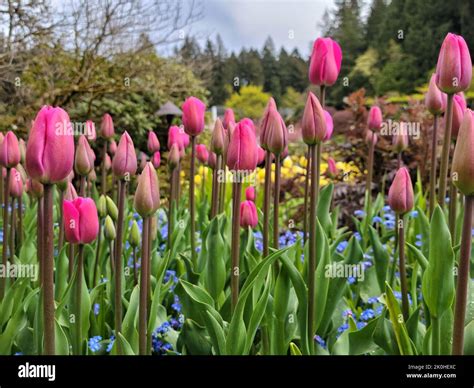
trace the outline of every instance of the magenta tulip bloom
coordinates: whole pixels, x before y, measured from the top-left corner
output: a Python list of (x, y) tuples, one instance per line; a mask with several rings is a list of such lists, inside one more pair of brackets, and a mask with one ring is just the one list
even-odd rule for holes
[(256, 207), (254, 202), (249, 200), (241, 202), (240, 209), (240, 226), (245, 229), (249, 227), (254, 228), (258, 225), (258, 216)]
[(382, 116), (382, 112), (379, 106), (372, 106), (370, 109), (367, 122), (368, 128), (374, 131), (379, 130), (382, 124), (382, 120), (383, 120)]
[(390, 207), (394, 212), (398, 214), (402, 214), (406, 213), (412, 209), (414, 204), (414, 197), (412, 183), (408, 170), (403, 166), (402, 168), (398, 170), (395, 177), (389, 190), (388, 199), (388, 203)]
[(212, 133), (211, 142), (211, 147), (210, 145), (211, 151), (212, 151), (219, 155), (223, 153), (226, 146), (226, 137), (225, 130), (221, 121), (218, 117), (217, 119), (214, 126), (214, 128)]
[(342, 56), (342, 52), (338, 43), (330, 38), (318, 38), (314, 43), (310, 61), (309, 74), (309, 79), (312, 84), (331, 86), (336, 82), (341, 68)]
[(148, 138), (147, 145), (148, 151), (152, 154), (160, 150), (160, 143), (157, 136), (154, 131), (149, 131), (148, 134)]
[(203, 144), (199, 144), (197, 145), (196, 146), (196, 155), (198, 160), (203, 164), (207, 164), (209, 153), (206, 146)]
[(226, 108), (228, 109), (225, 109), (223, 121), (223, 127), (226, 129), (228, 129), (231, 123), (235, 125), (236, 124), (234, 112), (231, 108)]
[(245, 190), (245, 194), (246, 200), (255, 202), (256, 194), (255, 188), (254, 186), (250, 186)]
[(85, 124), (85, 134), (88, 140), (91, 141), (95, 141), (97, 137), (96, 131), (95, 124), (92, 120), (87, 120)]
[(262, 148), (266, 149), (276, 155), (278, 155), (282, 153), (287, 145), (288, 141), (288, 132), (285, 124), (277, 109), (276, 105), (272, 97), (266, 108), (262, 122), (260, 140)]
[(18, 140), (16, 136), (12, 131), (8, 131), (0, 145), (0, 165), (4, 167), (11, 168), (19, 164), (21, 160), (21, 154)]
[(14, 168), (12, 168), (11, 171), (9, 182), (9, 187), (10, 195), (15, 198), (18, 198), (22, 196), (23, 192), (23, 181), (20, 172), (19, 172)]
[(462, 194), (467, 196), (474, 195), (474, 124), (473, 111), (467, 109), (460, 127), (459, 134), (457, 138), (455, 150), (453, 155), (452, 172), (452, 176), (457, 178), (452, 180)]
[(452, 126), (452, 130), (451, 134), (453, 138), (457, 138), (460, 126), (464, 116), (464, 114), (467, 108), (467, 104), (463, 92), (453, 95), (453, 109)]
[(439, 55), (436, 70), (436, 82), (439, 89), (448, 94), (452, 94), (463, 91), (469, 88), (472, 77), (472, 63), (468, 47), (463, 37), (452, 33), (448, 33), (442, 44)]
[(202, 101), (195, 97), (190, 97), (185, 100), (182, 106), (183, 116), (182, 114), (182, 119), (185, 131), (188, 135), (192, 136), (196, 136), (200, 134), (204, 129), (205, 122), (204, 121), (204, 117), (206, 106)]
[(114, 156), (117, 150), (117, 145), (116, 141), (112, 139), (109, 144), (109, 149), (110, 155)]
[(61, 181), (66, 178), (73, 168), (74, 160), (74, 140), (68, 114), (62, 108), (45, 106), (39, 112), (36, 117), (29, 136), (26, 153), (26, 168), (30, 177), (39, 181), (44, 184), (56, 183)]
[(158, 177), (155, 169), (151, 163), (147, 163), (141, 174), (138, 178), (138, 183), (134, 199), (134, 206), (138, 213), (144, 218), (153, 215), (158, 210), (160, 203), (160, 194)]
[(315, 144), (321, 142), (326, 137), (327, 129), (326, 118), (322, 107), (319, 101), (313, 93), (309, 92), (302, 119), (302, 134), (304, 142), (309, 145)]
[(324, 114), (326, 122), (326, 134), (323, 140), (325, 141), (330, 140), (331, 137), (333, 133), (334, 128), (333, 119), (329, 112), (325, 110), (324, 109)]
[(183, 147), (183, 152), (185, 147), (186, 149), (189, 146), (190, 142), (190, 136), (183, 130), (185, 129), (181, 129), (180, 134), (182, 141)]
[(249, 172), (255, 170), (257, 163), (258, 152), (255, 132), (254, 128), (250, 126), (249, 121), (241, 120), (236, 126), (232, 134), (228, 149), (227, 158), (227, 166), (232, 171), (245, 171)]
[(87, 244), (92, 242), (97, 238), (99, 227), (98, 215), (96, 206), (93, 200), (89, 198), (78, 197), (72, 201), (64, 200), (63, 205), (65, 236), (66, 240), (70, 243), (77, 244)]
[(168, 143), (167, 145), (169, 150), (171, 150), (173, 144), (177, 144), (178, 148), (180, 151), (185, 147), (184, 145), (184, 141), (183, 136), (180, 134), (185, 131), (179, 127), (177, 126), (172, 126), (169, 128), (168, 135)]
[(436, 84), (436, 73), (433, 73), (430, 79), (428, 90), (425, 96), (425, 104), (428, 110), (434, 115), (438, 115), (443, 114), (446, 106), (446, 94), (440, 91)]
[(112, 118), (110, 114), (106, 113), (103, 117), (102, 119), (101, 126), (101, 136), (105, 139), (111, 139), (114, 135), (115, 133), (114, 128), (114, 124)]
[(137, 159), (133, 142), (131, 138), (125, 131), (121, 138), (118, 146), (117, 151), (113, 159), (112, 166), (113, 173), (119, 178), (121, 179), (131, 175), (135, 175), (137, 168)]
[(159, 151), (156, 151), (153, 155), (151, 161), (155, 169), (158, 169), (161, 163), (161, 155)]
[(81, 135), (79, 139), (75, 157), (75, 169), (78, 174), (82, 176), (86, 176), (94, 169), (95, 156), (94, 152), (90, 146), (85, 135)]
[(328, 163), (328, 167), (326, 173), (326, 174), (329, 178), (334, 179), (338, 174), (338, 168), (337, 168), (335, 160), (332, 158), (328, 158), (327, 163)]

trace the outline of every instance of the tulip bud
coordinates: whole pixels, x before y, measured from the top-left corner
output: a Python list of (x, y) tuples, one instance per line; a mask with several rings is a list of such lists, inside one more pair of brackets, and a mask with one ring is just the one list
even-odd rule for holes
[(463, 37), (452, 33), (448, 33), (444, 40), (440, 50), (436, 70), (436, 82), (439, 89), (448, 94), (453, 94), (467, 89), (470, 85), (472, 77), (472, 63), (468, 47)]
[(68, 115), (63, 109), (45, 106), (39, 112), (36, 117), (29, 136), (26, 153), (26, 168), (31, 178), (35, 179), (45, 184), (57, 183), (65, 179), (72, 170), (74, 162), (74, 140)]
[(258, 225), (258, 216), (256, 207), (254, 202), (249, 200), (241, 202), (240, 213), (240, 226), (245, 229), (249, 227), (254, 228)]
[(116, 153), (113, 159), (112, 166), (112, 170), (115, 175), (120, 179), (129, 179), (131, 175), (135, 175), (137, 168), (137, 159), (135, 151), (133, 142), (131, 138), (126, 131), (121, 137)]
[(319, 85), (324, 85), (331, 86), (336, 82), (341, 68), (342, 56), (342, 52), (338, 43), (330, 38), (318, 38), (314, 43), (310, 61), (309, 74), (309, 79), (312, 84)]
[(97, 176), (95, 171), (93, 168), (89, 173), (87, 177), (89, 183), (94, 182), (97, 180)]
[(439, 115), (443, 113), (445, 109), (446, 103), (446, 94), (442, 93), (439, 89), (436, 84), (436, 73), (433, 73), (430, 79), (428, 90), (425, 96), (425, 104), (428, 110), (434, 115)]
[(229, 144), (227, 155), (227, 166), (232, 171), (247, 171), (247, 172), (255, 170), (257, 162), (257, 146), (254, 128), (250, 126), (249, 122), (243, 120), (238, 123), (233, 132), (231, 140)]
[(106, 216), (104, 224), (104, 234), (106, 239), (109, 240), (115, 240), (116, 236), (116, 231), (115, 227), (114, 222), (110, 216)]
[(285, 123), (284, 122), (276, 107), (275, 101), (271, 97), (266, 109), (262, 120), (261, 133), (261, 146), (276, 155), (281, 154), (287, 145), (288, 141), (288, 135)]
[(107, 205), (106, 196), (102, 194), (99, 198), (97, 205), (98, 213), (100, 218), (103, 218), (107, 216)]
[(466, 102), (463, 92), (453, 95), (453, 102), (452, 133), (452, 138), (456, 139), (458, 135), (459, 129), (464, 116), (465, 110), (466, 112), (467, 106)]
[(233, 110), (230, 108), (226, 108), (224, 114), (223, 125), (224, 129), (228, 129), (230, 124), (233, 124), (235, 127), (236, 122), (235, 120), (235, 116)]
[(64, 193), (64, 199), (70, 201), (74, 200), (74, 199), (78, 198), (78, 196), (75, 188), (73, 184), (69, 181), (67, 184), (67, 187)]
[(405, 214), (413, 208), (414, 201), (414, 197), (412, 183), (408, 170), (404, 167), (401, 167), (397, 172), (395, 177), (389, 190), (388, 199), (388, 203), (390, 207), (395, 213), (400, 214)]
[(148, 151), (152, 154), (158, 151), (160, 151), (160, 143), (157, 136), (154, 131), (149, 131), (148, 134), (148, 138), (147, 145)]
[(117, 150), (117, 143), (112, 138), (109, 143), (109, 151), (111, 156), (114, 156)]
[(155, 169), (158, 169), (161, 163), (161, 155), (159, 151), (156, 151), (153, 155), (151, 161)]
[(26, 144), (24, 140), (22, 139), (19, 140), (20, 159), (20, 163), (24, 165), (25, 164), (26, 150)]
[(327, 130), (326, 117), (319, 101), (313, 93), (309, 92), (302, 119), (302, 132), (303, 140), (306, 144), (311, 145), (321, 142), (326, 136)]
[(246, 200), (255, 202), (256, 195), (255, 188), (254, 186), (248, 186), (245, 192)]
[(148, 163), (138, 179), (138, 183), (134, 199), (134, 206), (138, 213), (144, 218), (154, 214), (158, 210), (160, 203), (159, 183), (156, 171), (151, 163)]
[(332, 158), (328, 158), (327, 163), (328, 163), (328, 167), (326, 172), (326, 176), (332, 179), (335, 179), (337, 176), (339, 172), (334, 159)]
[(112, 166), (112, 162), (110, 157), (109, 154), (106, 154), (105, 159), (105, 167), (106, 171), (109, 171), (110, 170)]
[(93, 242), (97, 237), (99, 229), (99, 224), (97, 210), (94, 201), (90, 198), (85, 198), (79, 197), (72, 201), (65, 200), (63, 203), (64, 225), (66, 239), (69, 243), (78, 244), (87, 244)]
[(77, 173), (82, 176), (87, 176), (94, 167), (95, 155), (86, 138), (85, 135), (81, 135), (79, 139), (75, 157), (75, 169)]
[(167, 146), (170, 151), (173, 144), (177, 144), (179, 150), (180, 150), (185, 147), (184, 146), (184, 140), (180, 133), (184, 132), (185, 131), (181, 128), (177, 126), (172, 126), (169, 128), (168, 135), (168, 142)]
[(20, 175), (23, 182), (24, 184), (28, 179), (28, 175), (26, 171), (22, 165), (20, 164), (18, 164), (15, 168)]
[(111, 114), (105, 113), (102, 119), (101, 126), (101, 136), (105, 139), (111, 139), (114, 135), (115, 134), (113, 121), (111, 116), (109, 115)]
[(211, 144), (211, 150), (217, 154), (218, 155), (222, 154), (224, 151), (226, 142), (225, 139), (225, 131), (222, 123), (220, 119), (218, 117), (217, 119), (212, 133)]
[(394, 152), (399, 153), (400, 153), (405, 150), (408, 146), (409, 142), (408, 133), (407, 123), (403, 122), (402, 122), (399, 127), (399, 131), (393, 136), (392, 140), (392, 144)]
[(30, 178), (27, 180), (26, 187), (26, 192), (36, 198), (40, 198), (42, 197), (44, 193), (44, 189), (43, 185), (39, 182)]
[(377, 106), (372, 106), (369, 112), (367, 124), (369, 129), (374, 131), (379, 130), (382, 124), (382, 113), (381, 109)]
[(8, 131), (4, 137), (2, 142), (0, 145), (0, 165), (4, 167), (11, 168), (15, 166), (20, 163), (21, 159), (21, 155), (18, 140), (16, 136), (12, 131)]
[(180, 127), (180, 131), (179, 133), (182, 140), (183, 147), (183, 151), (184, 153), (184, 148), (186, 148), (189, 146), (190, 142), (190, 138), (188, 134), (182, 129)]
[(197, 158), (202, 164), (206, 164), (209, 156), (209, 153), (206, 146), (203, 144), (198, 144), (196, 147), (196, 154)]
[(376, 145), (378, 141), (378, 137), (376, 133), (370, 130), (368, 130), (367, 129), (365, 138), (366, 144), (370, 146), (373, 142), (374, 146)]
[(469, 109), (467, 109), (462, 122), (457, 139), (455, 149), (453, 156), (452, 169), (452, 178), (453, 182), (456, 186), (464, 195), (469, 196), (474, 194), (474, 125), (473, 112)]
[(217, 158), (215, 153), (211, 151), (209, 154), (207, 164), (210, 168), (214, 170), (216, 167), (217, 162)]
[(106, 196), (106, 202), (107, 210), (107, 214), (111, 216), (114, 221), (117, 221), (118, 217), (118, 210), (117, 206), (110, 196)]
[(129, 242), (131, 246), (136, 248), (137, 247), (140, 245), (140, 232), (137, 221), (135, 220), (134, 220), (131, 228), (129, 238)]
[(324, 113), (326, 124), (326, 134), (323, 140), (326, 141), (331, 139), (333, 132), (334, 128), (333, 119), (329, 112), (325, 110), (324, 109)]
[(180, 153), (178, 144), (174, 143), (171, 147), (168, 157), (168, 166), (171, 171), (175, 169), (179, 164), (180, 160)]
[(140, 152), (139, 155), (140, 167), (139, 165), (141, 172), (144, 169), (148, 161), (147, 155), (143, 152)]
[(185, 131), (188, 135), (193, 136), (197, 136), (203, 131), (205, 123), (204, 121), (204, 117), (206, 106), (202, 101), (195, 97), (190, 97), (185, 100), (182, 106), (182, 119)]
[(85, 124), (85, 134), (87, 138), (87, 140), (91, 142), (96, 140), (97, 136), (96, 132), (95, 123), (91, 120), (87, 120)]
[(11, 170), (9, 182), (9, 187), (10, 195), (15, 198), (18, 198), (22, 196), (23, 192), (23, 181), (20, 173), (14, 168), (11, 169)]

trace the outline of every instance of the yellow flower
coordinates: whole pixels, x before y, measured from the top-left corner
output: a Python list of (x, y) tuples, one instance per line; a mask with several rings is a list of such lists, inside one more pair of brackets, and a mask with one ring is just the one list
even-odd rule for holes
[(293, 162), (292, 159), (287, 157), (288, 158), (285, 158), (283, 162), (283, 166), (287, 168), (291, 168), (293, 166)]
[(195, 175), (194, 180), (194, 181), (196, 185), (200, 185), (202, 182), (202, 176), (200, 175)]
[(301, 156), (299, 159), (299, 165), (303, 167), (307, 167), (307, 160), (305, 156)]

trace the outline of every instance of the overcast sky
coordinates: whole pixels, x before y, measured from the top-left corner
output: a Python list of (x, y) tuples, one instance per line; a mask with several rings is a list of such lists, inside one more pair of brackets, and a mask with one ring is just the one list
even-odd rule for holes
[(202, 0), (203, 12), (204, 17), (190, 28), (192, 32), (213, 36), (218, 33), (222, 36), (226, 48), (230, 51), (237, 51), (244, 47), (253, 47), (261, 49), (267, 37), (271, 35), (277, 48), (283, 46), (289, 49), (298, 48), (303, 55), (309, 55), (312, 41), (321, 34), (319, 26), (326, 8), (333, 8), (334, 0)]

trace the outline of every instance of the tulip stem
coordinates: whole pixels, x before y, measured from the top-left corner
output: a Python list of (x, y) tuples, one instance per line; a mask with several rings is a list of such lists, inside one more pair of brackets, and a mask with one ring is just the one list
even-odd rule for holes
[(405, 258), (405, 246), (404, 223), (404, 218), (402, 214), (399, 219), (397, 224), (398, 234), (399, 256), (400, 277), (402, 300), (402, 309), (403, 315), (405, 322), (409, 319), (409, 310), (408, 291), (406, 271)]
[(264, 192), (263, 215), (263, 258), (267, 257), (269, 253), (269, 228), (270, 208), (271, 186), (271, 154), (269, 151), (265, 151), (265, 171)]
[(64, 244), (64, 227), (63, 214), (63, 210), (64, 192), (61, 190), (59, 190), (59, 229), (58, 246), (58, 250), (60, 253), (62, 249)]
[(10, 256), (10, 261), (13, 263), (15, 255), (15, 241), (16, 235), (15, 237), (16, 216), (15, 203), (15, 199), (16, 198), (12, 197), (11, 210), (11, 219), (10, 223), (11, 227), (10, 226), (11, 231), (10, 240), (10, 250), (9, 248)]
[(170, 250), (172, 245), (172, 237), (174, 225), (174, 209), (176, 205), (176, 176), (178, 169), (176, 166), (171, 172), (170, 183), (169, 203), (168, 216), (168, 250)]
[(148, 279), (149, 253), (149, 231), (150, 217), (143, 218), (142, 250), (141, 255), (140, 283), (139, 316), (139, 355), (147, 355), (147, 321), (148, 289)]
[(43, 259), (44, 268), (43, 269), (43, 306), (44, 328), (44, 355), (55, 355), (55, 316), (54, 293), (54, 240), (53, 217), (53, 202), (54, 186), (50, 184), (44, 184), (44, 206), (43, 225), (44, 223), (43, 234), (44, 241), (43, 250), (44, 254)]
[(239, 290), (239, 273), (240, 227), (240, 212), (241, 192), (242, 184), (237, 173), (234, 177), (236, 179), (233, 184), (232, 211), (232, 230), (231, 253), (231, 310), (234, 311), (238, 300)]
[(275, 155), (275, 156), (274, 189), (274, 196), (273, 219), (273, 245), (275, 249), (279, 249), (279, 214), (280, 180), (280, 173), (281, 169), (280, 162), (280, 154)]
[[(9, 185), (11, 170), (10, 168), (6, 168), (6, 175), (4, 189), (4, 199), (3, 206), (4, 204), (3, 215), (3, 240), (2, 261), (3, 267), (6, 268), (8, 257), (7, 253), (8, 249), (8, 230), (9, 200), (10, 194)], [(0, 279), (0, 300), (3, 300), (4, 295), (6, 287), (6, 276), (2, 276)]]
[(82, 355), (82, 313), (81, 309), (82, 293), (83, 264), (84, 254), (84, 245), (79, 243), (78, 248), (78, 252), (76, 284), (75, 295), (76, 302), (76, 306), (75, 322), (77, 326), (76, 333), (76, 342), (78, 355)]
[(68, 258), (68, 278), (69, 280), (72, 278), (74, 265), (74, 255), (75, 257), (74, 250), (75, 252), (74, 245), (70, 243), (68, 249), (69, 249)]
[(216, 155), (216, 165), (213, 171), (212, 191), (212, 195), (211, 202), (212, 200), (211, 209), (211, 219), (215, 217), (217, 214), (219, 206), (219, 190), (220, 186), (219, 177), (219, 172), (221, 168), (222, 160), (222, 155), (218, 154), (220, 155)]
[(373, 169), (374, 156), (375, 140), (375, 133), (373, 130), (372, 135), (372, 136), (369, 147), (368, 164), (368, 170), (366, 184), (367, 206), (367, 210), (370, 211), (372, 196), (372, 191)]
[[(454, 184), (452, 176), (450, 179), (450, 189), (449, 196), (450, 200), (449, 205), (449, 228), (452, 242), (453, 246), (456, 245), (456, 231), (457, 211), (458, 191), (456, 186)], [(450, 148), (451, 158), (454, 151), (454, 145), (452, 144)]]
[(317, 145), (310, 145), (311, 159), (310, 175), (311, 175), (310, 205), (309, 226), (309, 251), (308, 274), (308, 337), (311, 344), (313, 343), (313, 339), (315, 328), (314, 316), (315, 308), (315, 285), (316, 257), (316, 234), (317, 200), (317, 184), (319, 177), (317, 174)]
[(44, 255), (43, 248), (44, 244), (43, 235), (43, 227), (44, 229), (43, 218), (44, 213), (43, 210), (43, 197), (38, 198), (37, 207), (37, 257), (39, 269), (39, 274), (40, 284), (41, 288), (43, 284), (44, 265), (44, 261), (43, 259)]
[(18, 199), (18, 244), (21, 248), (23, 241), (23, 195), (19, 195), (21, 196)]
[(437, 164), (437, 151), (438, 135), (437, 131), (438, 123), (438, 116), (434, 115), (433, 131), (432, 136), (431, 154), (430, 183), (429, 209), (430, 218), (434, 210), (436, 194), (436, 186)]
[(462, 355), (464, 350), (464, 327), (467, 302), (468, 284), (470, 280), (470, 263), (472, 236), (472, 217), (474, 205), (474, 196), (470, 195), (465, 197), (464, 218), (463, 223), (460, 253), (456, 295), (454, 318), (453, 338), (452, 355)]
[(84, 197), (85, 197), (86, 189), (86, 176), (81, 176), (80, 179), (80, 185), (79, 192), (79, 196)]
[(195, 270), (197, 270), (197, 260), (195, 234), (195, 172), (196, 146), (196, 136), (191, 136), (191, 147), (190, 182), (190, 196), (189, 200), (190, 212), (190, 229), (191, 251), (191, 257), (193, 265)]
[(453, 111), (453, 94), (447, 94), (447, 104), (445, 118), (445, 129), (442, 152), (441, 158), (440, 175), (438, 197), (438, 202), (442, 208), (444, 206), (445, 195), (446, 197), (447, 180), (449, 164), (449, 157), (451, 142), (452, 123)]
[(105, 163), (107, 152), (107, 140), (104, 140), (103, 152), (102, 153), (101, 180), (101, 188), (102, 194), (106, 194), (106, 183), (107, 179), (106, 168), (106, 163)]
[(310, 175), (311, 169), (310, 164), (311, 166), (311, 150), (309, 146), (308, 147), (306, 158), (307, 163), (306, 168), (306, 175), (304, 191), (304, 207), (303, 218), (304, 216), (303, 225), (303, 245), (305, 244), (307, 239), (308, 223), (308, 205), (310, 186), (310, 181), (311, 177)]
[(95, 287), (96, 285), (99, 268), (100, 252), (101, 248), (102, 220), (99, 220), (99, 225), (97, 243), (95, 259), (94, 268), (93, 281), (92, 286)]
[(398, 171), (401, 167), (402, 163), (402, 153), (400, 152), (398, 153), (397, 154), (397, 169)]

